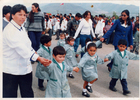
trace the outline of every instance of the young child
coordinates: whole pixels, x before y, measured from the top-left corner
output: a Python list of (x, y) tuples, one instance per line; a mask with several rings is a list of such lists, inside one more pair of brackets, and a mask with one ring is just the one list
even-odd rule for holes
[(60, 36), (60, 38), (57, 43), (57, 46), (62, 46), (63, 47), (64, 46), (66, 42), (65, 41), (65, 33), (61, 33)]
[[(66, 53), (65, 62), (66, 62), (68, 66), (74, 67), (78, 66), (78, 65), (75, 55), (74, 46), (73, 48), (74, 42), (74, 38), (70, 36), (70, 38), (69, 36), (66, 40), (66, 45), (65, 43), (64, 47), (66, 51)], [(70, 79), (71, 78), (75, 78), (74, 77), (72, 73), (72, 70), (69, 74)]]
[[(85, 46), (83, 47), (79, 50), (76, 52), (76, 59), (79, 55), (79, 54), (87, 52), (86, 51), (86, 47)], [(88, 38), (85, 40), (86, 45), (88, 44), (86, 43), (91, 43), (92, 42), (90, 38)], [(103, 43), (99, 40), (94, 44), (96, 44), (96, 48), (97, 47), (101, 44)]]
[(139, 54), (139, 26), (135, 29), (137, 29), (137, 31), (135, 35), (135, 38), (133, 42), (133, 49), (131, 51), (132, 53), (135, 49), (135, 54)]
[[(41, 44), (39, 50), (37, 52), (38, 55), (47, 59), (52, 60), (52, 52), (50, 47), (51, 45), (51, 37), (47, 36), (48, 35), (44, 35), (40, 38), (40, 42)], [(40, 90), (44, 91), (45, 89), (43, 85), (44, 79), (49, 80), (48, 74), (44, 71), (42, 71), (42, 67), (44, 67), (39, 61), (38, 64), (36, 68), (36, 74), (35, 75), (38, 79), (38, 85)]]
[(66, 53), (65, 49), (61, 46), (56, 46), (55, 48), (54, 46), (53, 53), (53, 59), (51, 64), (43, 69), (45, 71), (49, 74), (50, 79), (47, 84), (45, 97), (50, 98), (67, 98), (71, 97), (70, 89), (68, 81), (66, 76), (67, 72), (67, 71), (71, 71), (73, 70), (75, 71), (73, 67), (68, 66), (64, 61)]
[(127, 68), (129, 59), (134, 60), (139, 60), (139, 55), (134, 54), (126, 50), (127, 46), (127, 41), (123, 39), (120, 39), (118, 43), (118, 49), (114, 51), (106, 56), (105, 55), (106, 60), (110, 60), (113, 59), (113, 65), (109, 76), (112, 78), (110, 82), (109, 89), (115, 92), (117, 91), (115, 87), (117, 80), (120, 79), (123, 89), (123, 93), (124, 95), (132, 93), (128, 90), (127, 84), (127, 80), (126, 82), (127, 76)]
[(104, 61), (100, 58), (96, 52), (97, 50), (96, 44), (94, 43), (88, 43), (86, 47), (86, 51), (87, 51), (81, 59), (78, 65), (78, 67), (76, 67), (78, 72), (80, 67), (82, 72), (82, 77), (84, 81), (82, 95), (87, 97), (91, 97), (90, 96), (87, 92), (87, 90), (91, 93), (92, 93), (92, 89), (91, 87), (94, 82), (97, 81), (98, 77), (97, 68), (97, 64), (104, 64)]

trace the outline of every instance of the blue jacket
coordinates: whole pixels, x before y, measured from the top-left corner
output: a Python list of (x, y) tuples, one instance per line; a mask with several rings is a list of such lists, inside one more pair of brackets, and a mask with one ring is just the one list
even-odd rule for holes
[(121, 39), (125, 39), (127, 42), (127, 47), (129, 43), (129, 45), (133, 45), (133, 35), (132, 26), (132, 22), (131, 25), (125, 28), (126, 27), (121, 26), (120, 20), (118, 20), (120, 19), (116, 20), (112, 27), (111, 26), (110, 30), (106, 31), (108, 32), (102, 37), (105, 39), (109, 37), (113, 32), (115, 29), (115, 34), (113, 42), (113, 45), (116, 46), (118, 45), (118, 41)]

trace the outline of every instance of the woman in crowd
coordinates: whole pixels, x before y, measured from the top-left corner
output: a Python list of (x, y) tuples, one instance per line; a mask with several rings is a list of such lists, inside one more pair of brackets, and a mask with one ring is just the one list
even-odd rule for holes
[[(74, 38), (75, 40), (77, 38), (80, 33), (80, 42), (82, 47), (84, 47), (86, 45), (85, 42), (86, 39), (89, 38), (92, 40), (92, 36), (93, 36), (95, 39), (95, 35), (92, 27), (91, 12), (90, 11), (86, 11), (83, 15), (84, 18), (80, 23), (77, 30), (76, 31)], [(83, 54), (80, 55), (83, 56)], [(91, 33), (92, 35), (91, 37)]]
[[(104, 39), (107, 39), (113, 32), (115, 29), (115, 34), (114, 38), (113, 43), (115, 50), (118, 49), (117, 45), (119, 40), (121, 39), (125, 39), (126, 40), (128, 44), (127, 43), (127, 48), (129, 45), (131, 50), (133, 47), (133, 35), (132, 24), (130, 19), (129, 12), (128, 10), (124, 10), (123, 12), (122, 10), (121, 17), (121, 18), (115, 21), (115, 22), (111, 28), (111, 29), (107, 31), (107, 33), (103, 36), (104, 37), (100, 39), (103, 43)], [(112, 62), (107, 65), (109, 67), (109, 71), (112, 66), (113, 62), (113, 61), (110, 61)]]
[(45, 34), (46, 27), (44, 14), (42, 13), (39, 7), (39, 4), (37, 3), (33, 3), (32, 6), (32, 10), (30, 12), (28, 18), (27, 16), (27, 21), (25, 25), (26, 30), (28, 31), (28, 35), (32, 43), (32, 46), (35, 51), (36, 51), (38, 50), (40, 45), (40, 41), (41, 33), (44, 34)]
[(32, 88), (32, 66), (30, 60), (34, 61), (38, 60), (39, 62), (45, 66), (48, 66), (51, 62), (51, 61), (46, 59), (39, 56), (31, 46), (31, 42), (28, 37), (27, 32), (26, 32), (24, 27), (22, 27), (24, 22), (26, 18), (27, 9), (26, 8), (24, 5), (17, 4), (12, 7), (10, 15), (11, 15), (11, 19), (9, 23), (5, 28), (3, 32), (3, 97), (6, 98), (16, 98), (17, 96), (17, 90), (19, 85), (19, 87), (21, 95), (21, 97), (34, 97), (33, 91)]

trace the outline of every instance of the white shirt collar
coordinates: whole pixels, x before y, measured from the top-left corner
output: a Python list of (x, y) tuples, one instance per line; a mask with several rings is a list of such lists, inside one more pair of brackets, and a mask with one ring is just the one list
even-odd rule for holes
[(125, 26), (125, 24), (121, 24), (121, 26), (126, 27), (124, 28), (128, 27), (127, 23)]
[(14, 20), (9, 21), (18, 29), (21, 30), (21, 27), (23, 30), (22, 26), (19, 26)]
[(7, 22), (10, 22), (4, 17), (3, 19)]
[(48, 50), (49, 50), (47, 46), (43, 46)]

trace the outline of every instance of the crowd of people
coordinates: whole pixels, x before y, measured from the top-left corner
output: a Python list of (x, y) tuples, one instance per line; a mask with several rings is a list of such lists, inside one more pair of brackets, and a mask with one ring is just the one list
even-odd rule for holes
[[(130, 14), (128, 10), (123, 10), (119, 19), (115, 19), (115, 15), (110, 18), (101, 15), (93, 17), (90, 11), (85, 11), (83, 14), (77, 13), (73, 17), (71, 13), (68, 15), (64, 14), (64, 15), (58, 13), (57, 15), (53, 15), (42, 13), (38, 3), (32, 3), (32, 9), (27, 15), (27, 10), (25, 6), (21, 4), (14, 5), (13, 7), (7, 6), (3, 7), (3, 98), (12, 97), (17, 97), (17, 90), (19, 85), (21, 97), (35, 97), (32, 88), (32, 64), (38, 62), (36, 69), (36, 74), (35, 74), (38, 79), (38, 83), (39, 89), (43, 91), (46, 90), (45, 97), (49, 98), (50, 97), (56, 98), (57, 97), (71, 97), (70, 89), (69, 84), (67, 78), (67, 72), (69, 72), (68, 77), (74, 78), (73, 71), (78, 72), (80, 68), (82, 73), (82, 78), (84, 81), (82, 95), (90, 98), (90, 94), (88, 92), (92, 93), (92, 84), (98, 80), (97, 64), (104, 64), (104, 62), (111, 61), (107, 66), (110, 73), (111, 80), (109, 85), (109, 89), (115, 92), (117, 91), (115, 87), (117, 80), (120, 79), (122, 86), (124, 95), (131, 93), (128, 89), (127, 84), (127, 68), (129, 59), (134, 60), (139, 60), (139, 16), (136, 16), (136, 20), (134, 23), (134, 17), (130, 18)], [(104, 59), (101, 59), (96, 52), (98, 48), (102, 48), (102, 44), (105, 40), (108, 45), (112, 40), (115, 49), (112, 53), (108, 54)], [(57, 47), (51, 48), (52, 36), (56, 34), (56, 40), (58, 40)], [(81, 53), (81, 58), (79, 64), (76, 59)], [(47, 80), (47, 86), (46, 89), (43, 85), (44, 80)], [(81, 44), (81, 50), (77, 50), (80, 44)], [(130, 46), (131, 52), (126, 49)], [(135, 54), (131, 53), (135, 51)], [(95, 39), (96, 43), (93, 42)]]

